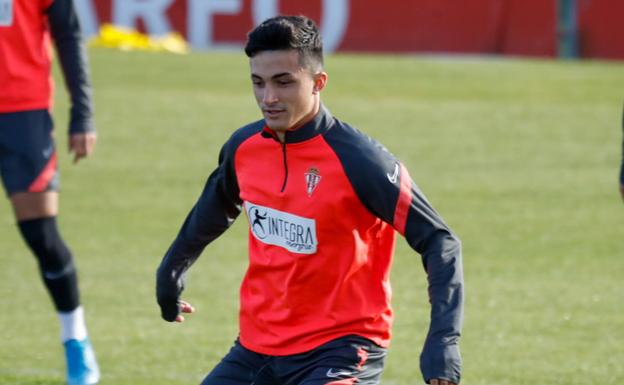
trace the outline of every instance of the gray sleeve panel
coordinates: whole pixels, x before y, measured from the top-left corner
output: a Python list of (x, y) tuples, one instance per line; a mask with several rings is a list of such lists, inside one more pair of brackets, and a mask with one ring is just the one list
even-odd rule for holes
[(461, 243), (459, 239), (450, 229), (429, 203), (416, 184), (411, 182), (411, 200), (405, 230), (405, 238), (409, 245), (422, 256), (423, 266), (427, 273), (429, 298), (431, 306), (429, 331), (420, 358), (421, 371), (426, 382), (432, 379), (445, 379), (459, 384), (461, 377), (462, 361), (459, 349), (459, 342), (463, 321), (464, 295), (464, 286)]
[(54, 0), (47, 11), (51, 32), (60, 62), (66, 86), (71, 98), (71, 105), (69, 130), (70, 134), (94, 131), (92, 96), (92, 89), (90, 84), (87, 55), (84, 43), (82, 39), (79, 21), (72, 0)]
[(464, 284), (461, 242), (432, 207), (414, 182), (411, 182), (411, 201), (405, 228), (405, 239), (414, 250), (421, 254), (424, 268), (427, 272), (429, 300), (431, 305), (429, 331), (420, 358), (421, 371), (426, 382), (432, 379), (445, 379), (459, 384), (461, 378), (462, 362), (459, 347), (464, 311)]
[(449, 380), (455, 383), (459, 383), (461, 376), (462, 362), (459, 347), (459, 342), (463, 321), (464, 289), (461, 245), (458, 238), (448, 231), (440, 231), (428, 237), (423, 254), (423, 263), (427, 272), (429, 297), (431, 305), (430, 326), (420, 359), (421, 370), (425, 381), (436, 378)]
[[(421, 356), (421, 371), (426, 381), (437, 378), (459, 383), (462, 363), (459, 348), (459, 341), (463, 320), (463, 276), (461, 242), (430, 204), (416, 184), (410, 178), (411, 186), (410, 192), (411, 198), (406, 219), (404, 236), (410, 247), (420, 254), (428, 277), (431, 312), (431, 320), (427, 338)], [(382, 145), (349, 125), (336, 121), (335, 126), (325, 134), (325, 139), (335, 152), (340, 160), (347, 176), (360, 200), (374, 215), (391, 224), (395, 221), (397, 202), (400, 193), (401, 179), (410, 177), (397, 172), (399, 161)]]
[(237, 149), (246, 139), (259, 132), (263, 127), (258, 124), (252, 124), (237, 131), (223, 147), (220, 153), (218, 166), (209, 177), (199, 198), (185, 220), (176, 238), (166, 253), (157, 271), (157, 299), (161, 309), (163, 318), (168, 321), (174, 321), (179, 311), (179, 297), (184, 289), (185, 283), (185, 273), (197, 259), (207, 245), (227, 230), (241, 212), (242, 202), (239, 196), (239, 190), (234, 163), (234, 157)]

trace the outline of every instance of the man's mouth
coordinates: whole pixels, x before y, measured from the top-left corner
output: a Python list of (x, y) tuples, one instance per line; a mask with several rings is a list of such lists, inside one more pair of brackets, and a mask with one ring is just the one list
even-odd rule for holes
[(283, 109), (265, 108), (263, 111), (266, 117), (274, 118), (276, 117), (282, 113), (286, 111)]

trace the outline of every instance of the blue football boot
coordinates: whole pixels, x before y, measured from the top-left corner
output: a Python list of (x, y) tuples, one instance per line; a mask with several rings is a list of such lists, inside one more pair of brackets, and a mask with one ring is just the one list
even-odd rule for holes
[(90, 385), (97, 384), (100, 378), (100, 374), (99, 369), (92, 346), (88, 338), (79, 341), (75, 339), (68, 340), (64, 344), (67, 369), (67, 385)]

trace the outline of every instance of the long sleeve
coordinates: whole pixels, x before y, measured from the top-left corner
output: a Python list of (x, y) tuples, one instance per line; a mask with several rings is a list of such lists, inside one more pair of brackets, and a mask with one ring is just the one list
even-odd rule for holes
[[(449, 380), (458, 383), (461, 375), (461, 358), (458, 345), (463, 321), (463, 276), (461, 244), (458, 238), (447, 226), (410, 177), (406, 168), (389, 152), (380, 144), (347, 125), (343, 125), (343, 130), (331, 130), (327, 135), (328, 140), (337, 153), (358, 196), (365, 206), (374, 214), (391, 225), (404, 236), (411, 247), (422, 256), (422, 261), (428, 277), (431, 317), (429, 330), (421, 357), (421, 370), (426, 381), (436, 378)], [(351, 133), (348, 135), (337, 135), (331, 131)]]
[(186, 218), (176, 238), (166, 253), (157, 271), (156, 293), (158, 302), (161, 308), (163, 318), (168, 321), (174, 321), (179, 311), (179, 297), (184, 289), (184, 281), (185, 273), (197, 259), (207, 245), (228, 229), (240, 213), (242, 208), (234, 161), (235, 152), (239, 144), (255, 132), (257, 128), (249, 126), (236, 132), (220, 151), (218, 167), (210, 175), (198, 200)]
[(79, 21), (72, 0), (54, 0), (47, 12), (50, 28), (61, 66), (67, 88), (71, 98), (69, 133), (78, 133), (94, 131), (92, 93), (89, 74), (87, 55), (84, 43), (82, 39)]

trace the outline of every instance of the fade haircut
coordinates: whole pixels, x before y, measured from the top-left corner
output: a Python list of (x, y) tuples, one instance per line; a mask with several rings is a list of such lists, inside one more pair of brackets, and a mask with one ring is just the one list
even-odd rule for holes
[(282, 50), (296, 50), (299, 54), (299, 62), (302, 67), (316, 71), (322, 70), (323, 66), (323, 57), (322, 40), (318, 29), (314, 21), (304, 16), (277, 16), (266, 20), (259, 25), (248, 34), (248, 39), (245, 48), (245, 53), (250, 58), (263, 51)]

